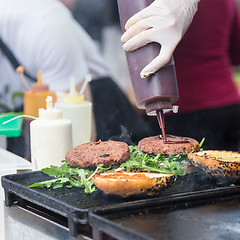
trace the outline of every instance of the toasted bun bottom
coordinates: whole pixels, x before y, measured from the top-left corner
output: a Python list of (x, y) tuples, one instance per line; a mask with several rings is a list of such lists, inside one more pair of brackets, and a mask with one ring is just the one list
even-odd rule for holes
[(111, 194), (118, 195), (125, 198), (130, 196), (139, 194), (144, 193), (150, 196), (158, 195), (162, 191), (169, 187), (173, 183), (174, 179), (174, 175), (170, 174), (152, 173), (144, 172), (140, 173), (126, 172), (109, 172), (107, 173), (102, 173), (94, 175), (93, 181), (97, 188), (101, 190), (107, 194)]
[(240, 153), (228, 151), (221, 151), (207, 150), (209, 151), (205, 151), (193, 153), (188, 154), (188, 157), (192, 164), (197, 167), (201, 167), (205, 172), (213, 176), (218, 177), (226, 177), (235, 179), (239, 179), (240, 177)]

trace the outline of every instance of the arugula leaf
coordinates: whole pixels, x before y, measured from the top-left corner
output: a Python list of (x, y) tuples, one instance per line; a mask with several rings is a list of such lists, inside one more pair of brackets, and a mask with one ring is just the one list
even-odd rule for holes
[(181, 160), (183, 156), (187, 155), (185, 154), (179, 154), (174, 156), (170, 155), (166, 156), (159, 154), (155, 156), (155, 155), (148, 154), (143, 152), (139, 150), (137, 146), (129, 146), (130, 150), (130, 158), (125, 162), (120, 165), (120, 168), (123, 167), (127, 170), (125, 171), (131, 171), (135, 169), (140, 168), (138, 169), (144, 168), (148, 171), (154, 172), (172, 174), (176, 176), (174, 177), (186, 175), (185, 174), (185, 167), (184, 169), (185, 163)]
[(28, 185), (29, 188), (40, 187), (44, 187), (48, 188), (53, 187), (53, 189), (55, 189), (63, 187), (64, 185), (68, 188), (76, 187), (83, 188), (84, 188), (86, 193), (91, 193), (96, 190), (95, 186), (93, 186), (93, 182), (92, 178), (89, 178), (90, 175), (93, 176), (93, 171), (85, 169), (73, 167), (71, 166), (64, 160), (62, 165), (60, 167), (51, 165), (49, 168), (43, 168), (42, 171), (46, 174), (52, 177), (55, 177), (55, 179), (45, 181), (36, 183), (29, 186)]
[[(56, 184), (55, 186), (61, 186), (62, 187), (64, 183), (68, 182), (70, 180), (67, 178), (56, 178), (58, 179), (46, 180), (48, 181), (38, 182), (33, 184), (27, 187), (31, 188), (36, 187), (41, 187), (39, 186), (49, 188), (53, 185)], [(54, 187), (56, 188), (58, 187)]]
[(205, 138), (203, 138), (199, 144), (199, 151), (203, 151), (203, 150), (202, 146), (205, 140)]

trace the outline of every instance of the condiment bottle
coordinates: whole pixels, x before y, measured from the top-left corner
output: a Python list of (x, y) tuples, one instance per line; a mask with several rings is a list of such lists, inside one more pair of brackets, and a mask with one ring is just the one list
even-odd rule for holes
[(24, 114), (36, 117), (38, 117), (38, 112), (39, 108), (44, 108), (45, 106), (45, 100), (47, 97), (48, 96), (52, 96), (53, 100), (53, 103), (55, 103), (56, 99), (56, 94), (54, 91), (50, 91), (48, 85), (42, 83), (42, 73), (39, 69), (38, 74), (37, 82), (31, 85), (30, 89), (28, 91), (24, 92)]
[[(136, 104), (139, 109), (146, 109), (146, 113), (149, 115), (155, 115), (160, 111), (168, 111), (172, 109), (172, 104), (177, 101), (179, 97), (174, 62), (173, 57), (168, 64), (155, 73), (156, 74), (151, 75), (145, 79), (141, 79), (140, 74), (141, 70), (149, 63), (159, 54), (161, 47), (158, 43), (151, 43), (132, 52), (126, 52), (126, 55), (130, 74), (135, 96)], [(136, 13), (143, 9), (149, 5), (154, 1), (152, 0), (118, 0), (119, 13), (122, 31), (123, 33), (125, 30), (125, 24), (128, 19)]]
[(60, 110), (53, 108), (53, 104), (52, 97), (48, 96), (46, 100), (46, 109), (40, 108), (39, 111), (39, 119), (33, 120), (30, 124), (30, 129), (31, 151), (31, 157), (33, 168), (33, 170), (39, 170), (43, 168), (48, 167), (52, 165), (60, 166), (65, 158), (66, 153), (72, 148), (72, 128), (71, 121), (67, 119), (62, 119), (62, 113)]
[(69, 94), (65, 94), (55, 103), (55, 107), (63, 112), (63, 118), (70, 119), (72, 123), (72, 127), (73, 147), (74, 147), (83, 143), (89, 142), (91, 138), (92, 116), (92, 103), (88, 101), (84, 100), (84, 96), (83, 93), (85, 89), (87, 83), (91, 80), (91, 76), (87, 75), (80, 93), (76, 93), (75, 83), (74, 78), (71, 79), (70, 90)]
[[(45, 100), (48, 96), (52, 96), (54, 103), (56, 100), (56, 93), (52, 91), (49, 91), (49, 86), (45, 84), (42, 83), (42, 73), (39, 69), (38, 74), (37, 82), (31, 85), (32, 86), (28, 89), (29, 90), (24, 92), (23, 101), (24, 99), (24, 105), (23, 109), (24, 111), (24, 115), (29, 115), (34, 117), (38, 117), (38, 114), (39, 108), (44, 108), (45, 106)], [(30, 122), (33, 120), (29, 118), (25, 118), (24, 121), (24, 131), (25, 153), (25, 158), (29, 160), (30, 161), (31, 160), (30, 139)], [(23, 71), (25, 70), (21, 69), (18, 69), (18, 72), (22, 74), (22, 79), (24, 79)]]

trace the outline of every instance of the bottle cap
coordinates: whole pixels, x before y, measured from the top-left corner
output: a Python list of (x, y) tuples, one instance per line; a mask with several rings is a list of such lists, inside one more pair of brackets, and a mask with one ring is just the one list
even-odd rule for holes
[(84, 95), (82, 94), (77, 93), (75, 85), (75, 79), (73, 78), (71, 78), (70, 85), (70, 92), (68, 94), (64, 94), (62, 97), (62, 101), (65, 103), (77, 104), (81, 104), (84, 100)]
[(42, 71), (40, 70), (38, 71), (38, 75), (37, 82), (33, 84), (32, 83), (31, 90), (36, 91), (47, 91), (49, 90), (49, 86), (45, 84), (42, 83)]
[(65, 103), (77, 104), (81, 104), (84, 100), (84, 95), (78, 94), (74, 96), (71, 96), (70, 94), (66, 94), (62, 96), (62, 101)]
[(162, 109), (164, 110), (164, 112), (172, 109), (172, 103), (169, 101), (156, 101), (158, 102), (154, 102), (148, 103), (146, 105), (146, 111), (147, 115), (152, 116), (156, 115), (156, 111)]
[(44, 120), (52, 120), (61, 119), (62, 117), (62, 111), (58, 109), (53, 108), (53, 101), (52, 96), (47, 96), (46, 101), (46, 109), (40, 108), (39, 111), (39, 119)]

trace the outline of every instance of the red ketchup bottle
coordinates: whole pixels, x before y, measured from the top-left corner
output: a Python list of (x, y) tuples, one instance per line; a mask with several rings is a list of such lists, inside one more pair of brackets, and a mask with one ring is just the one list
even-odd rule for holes
[[(134, 91), (136, 103), (136, 106), (140, 109), (145, 109), (148, 116), (152, 116), (157, 115), (160, 126), (163, 134), (163, 138), (166, 140), (164, 125), (163, 112), (168, 111), (172, 109), (172, 104), (178, 100), (179, 96), (175, 69), (173, 57), (171, 61), (154, 74), (150, 76), (145, 79), (141, 79), (140, 74), (141, 70), (149, 63), (159, 54), (161, 47), (158, 43), (151, 43), (132, 52), (126, 52), (126, 56), (129, 70)], [(129, 18), (152, 3), (154, 0), (118, 0), (118, 4), (120, 20), (122, 32), (126, 31), (125, 30), (125, 24)]]

